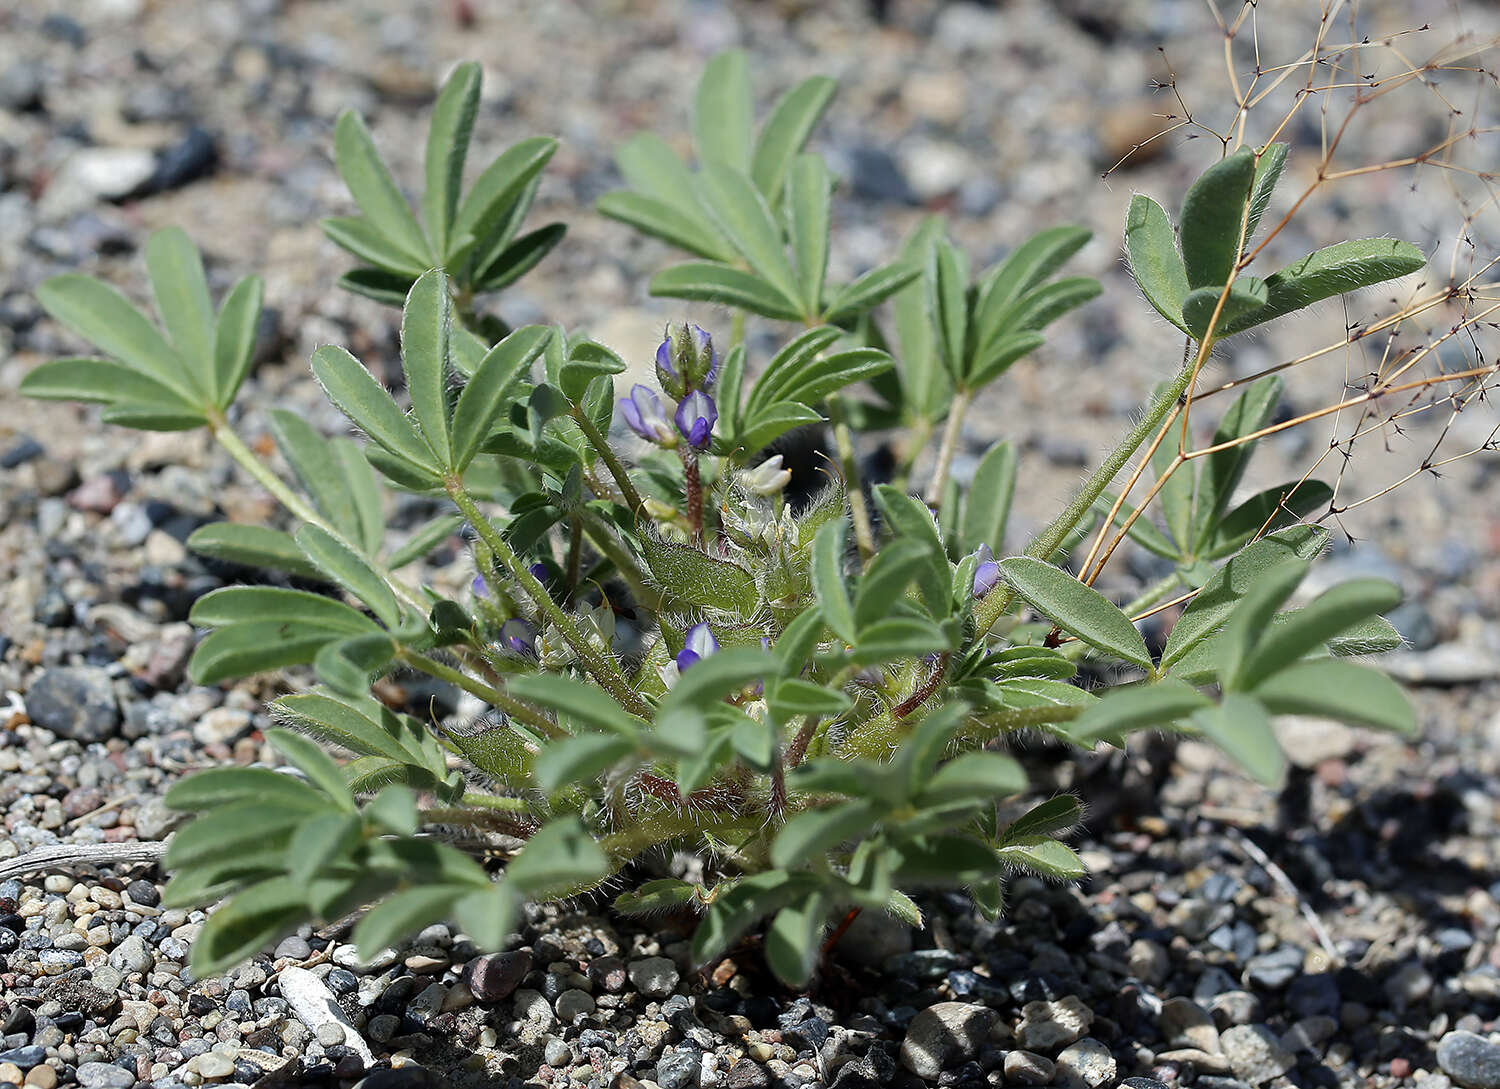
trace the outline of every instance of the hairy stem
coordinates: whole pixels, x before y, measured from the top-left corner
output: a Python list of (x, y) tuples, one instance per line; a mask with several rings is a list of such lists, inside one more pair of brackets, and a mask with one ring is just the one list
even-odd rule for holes
[(641, 696), (631, 688), (616, 662), (594, 648), (587, 640), (572, 619), (557, 604), (481, 511), (457, 478), (448, 481), (449, 495), (495, 556), (508, 570), (543, 616), (553, 623), (593, 678), (623, 706), (637, 714), (648, 715), (650, 710)]
[(839, 458), (840, 470), (844, 480), (858, 549), (862, 566), (872, 558), (876, 550), (876, 546), (872, 523), (864, 495), (863, 486), (856, 459), (851, 432), (837, 397), (829, 397), (826, 403)]
[(638, 519), (643, 516), (644, 510), (641, 496), (630, 479), (627, 470), (609, 443), (607, 437), (601, 433), (594, 421), (579, 406), (573, 406), (572, 417), (606, 465), (622, 495), (627, 506)]
[[(1155, 433), (1186, 391), (1198, 368), (1191, 364), (1179, 371), (1173, 382), (1162, 388), (1149, 404), (1140, 418), (1087, 480), (1082, 490), (1068, 505), (1033, 541), (1026, 550), (1026, 555), (1048, 561), (1075, 527), (1085, 518), (1095, 502), (1145, 441)], [(983, 636), (1014, 601), (1014, 591), (1002, 584), (975, 607), (976, 633)]]
[(973, 396), (969, 390), (960, 390), (955, 393), (949, 412), (938, 452), (936, 465), (926, 493), (928, 506), (938, 507), (941, 503), (954, 456), (961, 436), (963, 422)]
[(500, 689), (471, 677), (461, 671), (413, 650), (402, 648), (399, 652), (400, 658), (411, 667), (452, 684), (478, 697), (509, 716), (535, 729), (544, 736), (554, 739), (567, 736), (567, 732), (544, 716), (535, 708), (514, 698)]

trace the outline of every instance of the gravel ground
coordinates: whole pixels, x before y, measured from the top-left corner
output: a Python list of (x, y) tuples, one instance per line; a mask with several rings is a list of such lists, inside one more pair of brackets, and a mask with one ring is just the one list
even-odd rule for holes
[[(334, 116), (358, 106), (403, 180), (419, 177), (420, 134), (436, 80), (459, 57), (485, 62), (486, 94), (475, 159), (539, 131), (563, 137), (534, 214), (571, 222), (566, 244), (503, 300), (511, 320), (566, 319), (642, 361), (678, 305), (645, 298), (644, 280), (671, 255), (585, 209), (618, 181), (609, 150), (633, 128), (679, 134), (702, 59), (724, 45), (747, 45), (763, 97), (816, 70), (839, 76), (843, 88), (816, 142), (847, 182), (837, 207), (834, 264), (854, 273), (883, 258), (922, 213), (943, 210), (976, 259), (988, 261), (1040, 224), (1081, 220), (1098, 232), (1077, 263), (1107, 289), (975, 412), (958, 472), (1001, 433), (1024, 451), (1016, 540), (1065, 495), (1177, 349), (1119, 271), (1118, 224), (1133, 189), (1172, 202), (1213, 151), (1175, 134), (1105, 181), (1102, 172), (1178, 107), (1150, 86), (1170, 62), (1186, 106), (1207, 123), (1226, 123), (1221, 38), (1197, 0), (972, 4), (893, 0), (884, 26), (860, 2), (318, 2), (291, 0), (18, 0), (0, 11), (0, 568), (0, 1085), (693, 1086), (919, 1085), (1500, 1087), (1500, 517), (1493, 455), (1457, 463), (1341, 520), (1350, 534), (1317, 578), (1380, 572), (1409, 591), (1397, 621), (1411, 646), (1390, 667), (1413, 685), (1424, 733), (1411, 745), (1310, 720), (1282, 724), (1298, 769), (1280, 794), (1249, 785), (1202, 745), (1080, 763), (1037, 760), (1041, 788), (1078, 790), (1099, 816), (1078, 844), (1094, 875), (1078, 887), (1016, 881), (1003, 920), (985, 924), (954, 897), (924, 899), (930, 926), (915, 934), (862, 915), (808, 996), (789, 995), (767, 979), (753, 945), (702, 972), (688, 961), (682, 920), (641, 928), (590, 902), (531, 912), (509, 951), (484, 958), (445, 926), (362, 966), (340, 931), (300, 934), (230, 976), (196, 980), (185, 965), (202, 914), (160, 908), (161, 874), (150, 864), (25, 869), (14, 860), (35, 850), (159, 844), (173, 827), (159, 796), (180, 774), (209, 763), (266, 759), (264, 701), (296, 678), (200, 689), (184, 680), (190, 602), (236, 574), (188, 555), (181, 541), (206, 520), (274, 518), (270, 500), (197, 435), (143, 435), (98, 427), (88, 410), (16, 401), (13, 387), (35, 361), (80, 347), (41, 315), (30, 293), (46, 275), (81, 268), (142, 294), (139, 248), (153, 227), (181, 223), (207, 251), (216, 289), (250, 270), (266, 275), (269, 315), (240, 425), (252, 441), (265, 434), (263, 409), (288, 404), (331, 431), (342, 421), (318, 400), (305, 363), (314, 345), (341, 342), (377, 366), (393, 364), (395, 314), (329, 287), (347, 264), (312, 224), (347, 201), (328, 154)], [(1377, 174), (1336, 191), (1290, 229), (1282, 258), (1355, 232), (1447, 240), (1461, 218), (1443, 179)], [(1351, 132), (1355, 162), (1416, 151), (1444, 130), (1431, 93), (1419, 90)], [(1385, 303), (1373, 297), (1237, 348), (1217, 363), (1230, 376), (1293, 357)], [(1365, 443), (1346, 483), (1359, 496), (1420, 465), (1433, 433), (1416, 420), (1409, 434)], [(1267, 58), (1293, 56), (1311, 42), (1310, 4), (1262, 2), (1257, 19)], [(1458, 27), (1449, 3), (1366, 4), (1372, 33), (1432, 21), (1434, 44), (1411, 39), (1418, 57)], [(1367, 364), (1341, 353), (1290, 376), (1289, 411), (1316, 407)], [(1264, 444), (1262, 485), (1306, 468), (1328, 436), (1309, 429)], [(1496, 422), (1493, 404), (1460, 416), (1453, 445), (1476, 444)], [(1147, 557), (1125, 553), (1111, 588), (1154, 575)], [(465, 580), (463, 556), (451, 550), (428, 573), (441, 586)], [(451, 694), (410, 685), (411, 700), (463, 714)], [(1470, 3), (1461, 19), (1492, 32), (1496, 9)], [(423, 510), (403, 503), (393, 524), (412, 526)], [(1315, 123), (1288, 132), (1308, 153)]]

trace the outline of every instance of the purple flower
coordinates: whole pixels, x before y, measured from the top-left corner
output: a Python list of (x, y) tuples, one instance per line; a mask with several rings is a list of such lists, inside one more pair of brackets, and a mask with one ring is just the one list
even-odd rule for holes
[(694, 366), (689, 369), (688, 378), (694, 386), (706, 390), (711, 389), (717, 376), (719, 361), (709, 334), (696, 324), (689, 324), (684, 327), (694, 355)]
[(719, 413), (712, 398), (701, 390), (694, 390), (678, 405), (674, 418), (679, 432), (691, 448), (700, 451), (707, 448)]
[(487, 583), (482, 575), (476, 575), (472, 581), (471, 586), (472, 593), (477, 597), (487, 599), (491, 597), (490, 591)]
[(537, 654), (535, 645), (536, 631), (532, 624), (522, 618), (513, 618), (503, 623), (500, 634), (500, 643), (504, 649), (520, 656), (533, 657)]
[(631, 388), (630, 397), (619, 399), (619, 407), (624, 420), (631, 429), (645, 440), (661, 445), (675, 445), (676, 439), (660, 399), (654, 391), (642, 384), (636, 384)]
[(700, 622), (689, 629), (685, 637), (683, 650), (675, 657), (679, 671), (684, 671), (701, 659), (717, 652), (719, 646), (707, 622)]
[(545, 584), (551, 579), (551, 572), (549, 567), (546, 563), (538, 562), (528, 566), (528, 572), (538, 581)]
[(975, 597), (983, 597), (993, 590), (1000, 580), (1000, 566), (994, 559), (993, 554), (988, 545), (982, 544), (974, 554), (980, 561), (975, 570), (973, 578), (972, 592)]

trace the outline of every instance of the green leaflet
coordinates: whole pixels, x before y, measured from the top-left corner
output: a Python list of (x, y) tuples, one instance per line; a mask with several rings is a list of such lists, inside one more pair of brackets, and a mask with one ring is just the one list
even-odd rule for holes
[(196, 248), (180, 228), (173, 227), (154, 232), (148, 240), (145, 249), (146, 263), (158, 312), (176, 351), (189, 367), (211, 375), (209, 368), (214, 356), (214, 314), (202, 261)]
[(800, 296), (805, 314), (815, 316), (822, 312), (823, 285), (828, 255), (832, 181), (821, 155), (804, 154), (797, 157), (793, 165), (787, 189), (786, 212), (791, 248), (796, 265), (796, 278), (801, 289)]
[(649, 291), (653, 295), (716, 303), (745, 309), (769, 318), (784, 320), (796, 320), (801, 316), (794, 296), (788, 296), (758, 275), (724, 265), (691, 262), (670, 267), (656, 274), (650, 282)]
[(1189, 189), (1184, 198), (1179, 217), (1180, 241), (1188, 285), (1192, 289), (1227, 283), (1239, 257), (1242, 227), (1255, 173), (1255, 155), (1248, 147), (1242, 147), (1206, 169)]
[(1017, 462), (1014, 450), (1008, 441), (993, 445), (980, 461), (963, 510), (960, 538), (960, 550), (966, 553), (973, 552), (982, 545), (988, 545), (996, 554), (1000, 554), (1016, 482)]
[(750, 173), (758, 189), (774, 207), (779, 199), (788, 170), (832, 99), (837, 86), (834, 80), (825, 76), (813, 76), (794, 86), (780, 98), (763, 124), (756, 143)]
[(432, 253), (428, 240), (377, 152), (368, 129), (357, 113), (347, 110), (339, 117), (335, 130), (335, 158), (338, 169), (355, 201), (371, 224), (408, 258), (424, 269), (432, 266)]
[(695, 146), (701, 164), (706, 167), (720, 164), (742, 171), (750, 169), (752, 105), (747, 56), (743, 50), (729, 50), (718, 54), (709, 61), (700, 80), (692, 111)]
[(1279, 785), (1285, 773), (1286, 760), (1271, 728), (1271, 720), (1262, 704), (1250, 697), (1236, 693), (1227, 693), (1220, 704), (1195, 713), (1191, 721), (1207, 737), (1259, 781), (1269, 786)]
[(1253, 314), (1265, 306), (1269, 298), (1267, 284), (1254, 276), (1241, 275), (1229, 288), (1226, 298), (1224, 286), (1199, 287), (1189, 293), (1182, 305), (1182, 321), (1191, 335), (1200, 340), (1205, 339), (1212, 321), (1216, 338), (1219, 330), (1227, 329), (1238, 320)]
[(434, 107), (426, 144), (423, 214), (435, 253), (446, 256), (450, 251), (452, 235), (450, 229), (458, 207), (464, 165), (479, 103), (481, 72), (478, 63), (468, 62), (458, 65), (445, 83)]
[(414, 469), (436, 478), (439, 471), (432, 452), (391, 397), (362, 364), (342, 348), (326, 344), (314, 353), (312, 361), (313, 372), (329, 397), (347, 417), (395, 457), (407, 463)]
[(1064, 630), (1100, 650), (1148, 670), (1153, 667), (1152, 659), (1140, 634), (1125, 614), (1095, 590), (1043, 561), (1022, 556), (1008, 558), (1000, 562), (1002, 576), (1035, 608)]
[(724, 162), (709, 160), (695, 179), (695, 191), (721, 230), (731, 241), (757, 275), (787, 300), (794, 303), (801, 297), (796, 276), (786, 254), (780, 231), (763, 197), (746, 175)]
[(1148, 196), (1137, 194), (1132, 199), (1126, 219), (1126, 251), (1131, 273), (1147, 300), (1169, 322), (1187, 332), (1182, 316), (1183, 304), (1189, 292), (1188, 278), (1182, 259), (1178, 254), (1174, 232), (1166, 212)]
[(1265, 306), (1230, 324), (1226, 334), (1235, 333), (1334, 296), (1413, 273), (1424, 267), (1426, 260), (1421, 251), (1409, 243), (1394, 239), (1375, 238), (1342, 242), (1321, 249), (1279, 270), (1266, 279), (1268, 298)]
[(439, 269), (423, 274), (413, 286), (407, 298), (401, 325), (401, 360), (415, 417), (428, 446), (440, 467), (450, 469), (454, 467), (448, 417), (449, 341), (452, 317), (448, 278)]

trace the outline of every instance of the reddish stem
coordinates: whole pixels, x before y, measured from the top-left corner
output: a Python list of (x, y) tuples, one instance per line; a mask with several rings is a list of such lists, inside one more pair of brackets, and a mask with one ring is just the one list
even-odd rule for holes
[(946, 674), (946, 669), (950, 656), (948, 652), (944, 652), (938, 658), (931, 673), (913, 693), (892, 709), (892, 717), (896, 720), (903, 719), (915, 710), (939, 688)]

